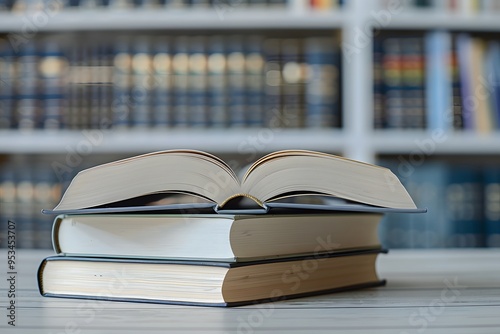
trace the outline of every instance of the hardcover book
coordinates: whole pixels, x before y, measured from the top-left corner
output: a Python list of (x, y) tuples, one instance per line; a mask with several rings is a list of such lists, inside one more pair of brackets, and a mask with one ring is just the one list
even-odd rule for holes
[(374, 286), (385, 284), (378, 278), (375, 268), (375, 261), (380, 249), (338, 254), (326, 254), (284, 259), (280, 261), (259, 261), (243, 263), (199, 262), (143, 259), (145, 260), (72, 257), (48, 257), (41, 263), (38, 274), (39, 293), (47, 297), (88, 298), (115, 301), (125, 301), (214, 306), (236, 306), (327, 293), (342, 290)]
[[(243, 198), (249, 198), (260, 208), (265, 209), (278, 200), (302, 195), (309, 196), (326, 196), (346, 200), (354, 211), (384, 211), (397, 210), (405, 212), (419, 211), (398, 178), (388, 169), (325, 153), (302, 150), (288, 150), (271, 153), (258, 160), (250, 166), (240, 181), (235, 172), (222, 160), (206, 152), (191, 150), (170, 150), (146, 154), (97, 166), (78, 173), (73, 179), (58, 205), (52, 210), (46, 210), (45, 213), (85, 212), (81, 210), (105, 210), (113, 209), (133, 211), (144, 210), (153, 197), (157, 199), (167, 194), (187, 194), (204, 199), (203, 207), (210, 207), (230, 209), (235, 202)], [(149, 206), (150, 209), (166, 209), (161, 206)]]

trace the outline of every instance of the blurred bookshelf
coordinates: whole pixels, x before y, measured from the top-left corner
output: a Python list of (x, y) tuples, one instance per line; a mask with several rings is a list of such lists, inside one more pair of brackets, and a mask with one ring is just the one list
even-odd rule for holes
[[(489, 93), (478, 115), (474, 104), (464, 114), (463, 101), (483, 82), (473, 79), (479, 75), (500, 74), (496, 43), (500, 41), (500, 3), (494, 0), (366, 1), (359, 0), (331, 1), (86, 1), (80, 0), (44, 2), (0, 0), (0, 163), (2, 168), (0, 200), (6, 209), (12, 203), (38, 202), (34, 211), (14, 205), (17, 211), (1, 210), (2, 219), (18, 219), (16, 212), (35, 212), (31, 217), (52, 222), (50, 217), (39, 217), (40, 204), (50, 208), (55, 204), (33, 200), (35, 191), (23, 199), (15, 189), (14, 198), (5, 191), (45, 182), (51, 186), (39, 186), (53, 199), (64, 190), (64, 184), (79, 170), (94, 164), (149, 151), (178, 148), (194, 148), (225, 156), (258, 157), (275, 150), (294, 148), (320, 150), (390, 167), (402, 178), (419, 205), (431, 208), (425, 218), (418, 217), (398, 227), (395, 216), (389, 216), (381, 230), (383, 242), (389, 247), (465, 247), (500, 246), (500, 214), (496, 219), (496, 171), (500, 171), (500, 101), (500, 77), (485, 89)], [(475, 230), (454, 230), (455, 221), (449, 218), (453, 188), (460, 194), (460, 175), (466, 188), (472, 184), (480, 199), (476, 206)], [(463, 65), (458, 47), (488, 59), (486, 70)], [(63, 177), (54, 170), (53, 161), (64, 163), (72, 154), (83, 157), (88, 165), (77, 163)], [(441, 175), (427, 198), (411, 180), (407, 166), (420, 183)], [(475, 178), (452, 173), (454, 164), (477, 170)], [(48, 244), (33, 237), (25, 245), (29, 248)], [(486, 131), (478, 128), (477, 121), (490, 125)], [(26, 164), (36, 166), (29, 172), (22, 172)], [(34, 234), (37, 225), (24, 223)], [(463, 90), (463, 81), (470, 85), (468, 93)], [(430, 226), (438, 220), (439, 229)], [(30, 220), (19, 214), (19, 221)]]

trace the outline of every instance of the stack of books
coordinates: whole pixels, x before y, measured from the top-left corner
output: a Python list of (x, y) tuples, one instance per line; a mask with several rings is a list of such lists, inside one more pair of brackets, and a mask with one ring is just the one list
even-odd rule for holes
[[(385, 284), (377, 275), (375, 261), (381, 250), (377, 229), (384, 212), (423, 212), (415, 204), (395, 175), (388, 169), (318, 152), (294, 150), (271, 153), (252, 164), (241, 179), (223, 160), (205, 152), (189, 150), (172, 150), (147, 154), (98, 166), (82, 171), (74, 178), (57, 206), (45, 213), (58, 214), (53, 226), (53, 245), (57, 255), (45, 259), (40, 266), (38, 275), (40, 292), (43, 296), (220, 306), (234, 306)], [(314, 204), (290, 200), (294, 198), (313, 198), (321, 195), (330, 204)], [(171, 204), (188, 195), (204, 200)]]

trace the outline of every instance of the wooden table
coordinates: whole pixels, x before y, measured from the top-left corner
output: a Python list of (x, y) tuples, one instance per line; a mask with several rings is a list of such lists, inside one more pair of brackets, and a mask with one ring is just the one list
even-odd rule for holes
[(443, 250), (391, 250), (389, 254), (380, 256), (377, 265), (380, 277), (388, 279), (388, 284), (384, 287), (236, 308), (187, 307), (164, 305), (43, 298), (39, 295), (36, 285), (36, 269), (42, 258), (51, 253), (36, 251), (18, 251), (16, 294), (16, 328), (9, 327), (6, 315), (9, 301), (7, 287), (7, 253), (4, 248), (0, 253), (0, 267), (4, 274), (0, 284), (0, 299), (1, 313), (0, 333), (142, 333), (146, 332), (167, 333), (330, 333), (395, 333), (402, 334), (425, 333), (500, 333), (500, 249)]

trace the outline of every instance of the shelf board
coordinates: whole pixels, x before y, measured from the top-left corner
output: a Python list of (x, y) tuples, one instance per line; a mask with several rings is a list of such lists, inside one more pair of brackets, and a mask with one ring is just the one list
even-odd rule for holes
[(12, 154), (16, 153), (33, 154), (65, 154), (76, 152), (85, 155), (96, 153), (144, 153), (161, 150), (182, 148), (203, 150), (214, 153), (233, 153), (244, 154), (265, 153), (283, 149), (306, 149), (337, 153), (342, 153), (345, 146), (345, 135), (341, 130), (323, 129), (316, 130), (308, 129), (273, 129), (269, 128), (243, 129), (167, 129), (119, 130), (105, 131), (97, 130), (75, 131), (63, 130), (50, 132), (43, 130), (28, 131), (4, 130), (0, 131), (0, 154)]
[(379, 23), (374, 19), (370, 21), (378, 29), (396, 29), (423, 30), (440, 29), (466, 31), (500, 31), (500, 20), (498, 14), (484, 13), (470, 14), (439, 12), (426, 10), (408, 10), (392, 16), (387, 20)]
[(148, 30), (171, 30), (175, 29), (190, 30), (203, 30), (208, 29), (215, 30), (252, 29), (320, 29), (341, 28), (346, 17), (339, 11), (324, 13), (307, 12), (297, 13), (287, 9), (257, 9), (236, 7), (233, 11), (229, 10), (218, 10), (214, 7), (209, 9), (173, 10), (149, 9), (127, 10), (93, 10), (63, 11), (39, 23), (33, 13), (20, 14), (0, 12), (0, 32), (19, 32), (28, 31), (28, 33), (50, 31), (65, 32), (69, 31)]
[(446, 155), (491, 155), (500, 154), (500, 133), (484, 134), (461, 132), (443, 133), (440, 135), (434, 135), (429, 131), (417, 131), (386, 130), (382, 131), (375, 131), (372, 136), (368, 136), (372, 140), (373, 149), (376, 154), (422, 154), (425, 156), (431, 156), (435, 154)]

